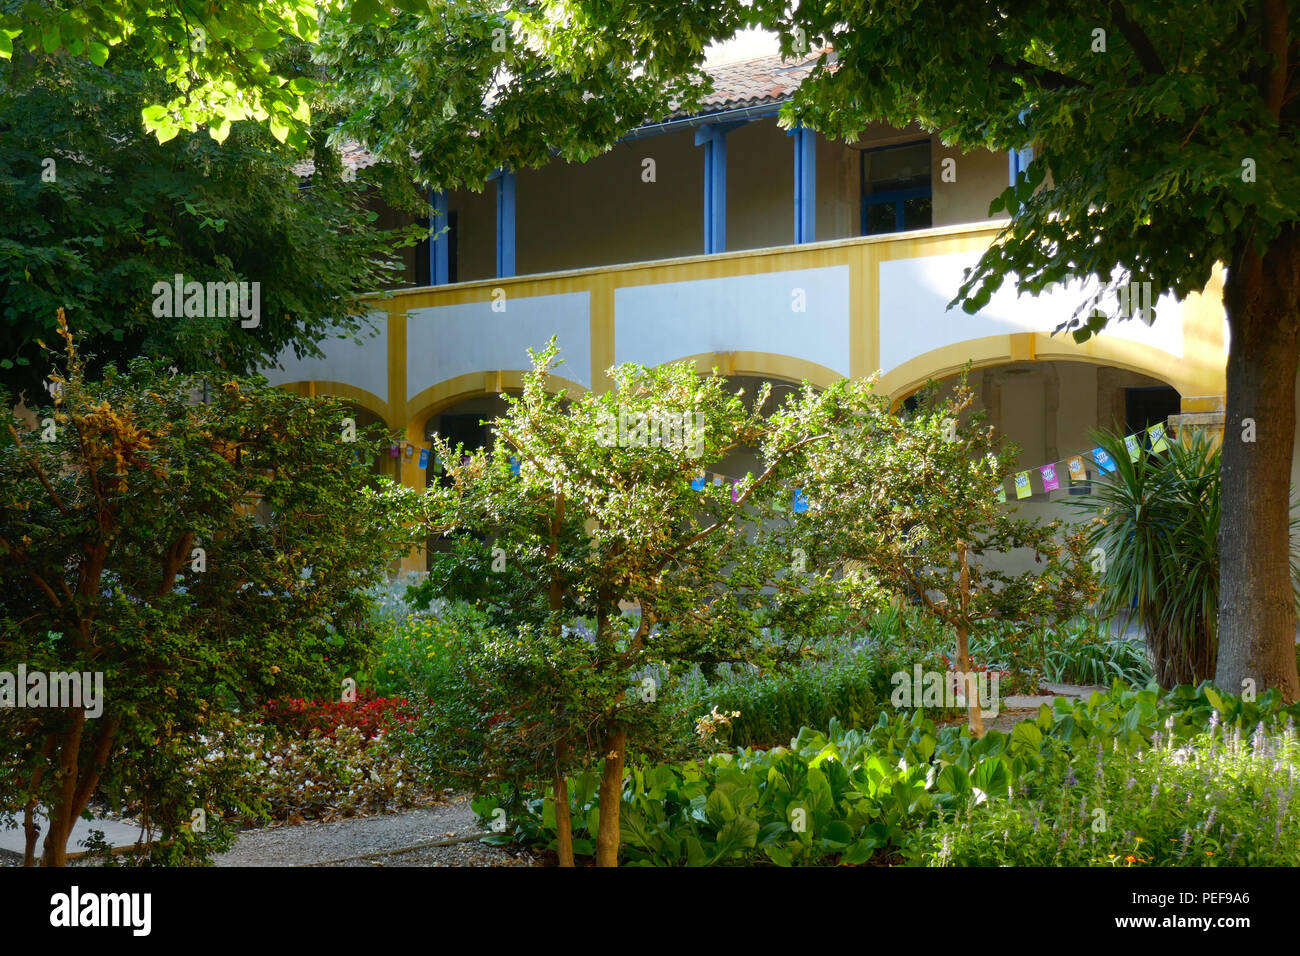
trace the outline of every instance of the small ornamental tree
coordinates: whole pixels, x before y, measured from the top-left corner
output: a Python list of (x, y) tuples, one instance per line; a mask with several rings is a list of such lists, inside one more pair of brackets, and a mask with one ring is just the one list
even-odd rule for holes
[[(63, 865), (70, 829), (94, 797), (106, 794), (130, 803), (171, 844), (170, 861), (200, 858), (211, 848), (187, 829), (193, 810), (206, 804), (183, 769), (206, 754), (202, 737), (221, 707), (255, 705), (268, 697), (311, 696), (362, 654), (369, 589), (409, 544), (401, 504), (410, 494), (366, 488), (357, 458), (375, 454), (374, 436), (353, 443), (337, 402), (303, 399), (260, 382), (231, 379), (205, 383), (139, 362), (123, 373), (110, 366), (101, 382), (87, 382), (68, 335), (68, 367), (54, 407), (40, 410), (35, 431), (10, 416), (0, 436), (0, 680), (25, 670), (29, 686), (0, 685), (0, 737), (11, 744), (0, 755), (0, 818), (24, 818), (28, 864), (34, 863), (37, 812), (48, 817), (42, 864)], [(31, 674), (102, 674), (102, 697), (92, 706), (32, 697)], [(13, 400), (0, 391), (0, 408), (9, 409)]]
[[(537, 355), (520, 397), (492, 425), (496, 443), (462, 460), (459, 452), (439, 443), (437, 452), (448, 465), (448, 482), (427, 495), (428, 519), (435, 532), (464, 535), (447, 564), (477, 553), (470, 566), (476, 573), (432, 571), (428, 592), (447, 596), (474, 596), (496, 608), (501, 629), (489, 639), (476, 667), (480, 742), (475, 752), (485, 773), (517, 781), (553, 778), (561, 865), (573, 865), (569, 804), (563, 778), (565, 770), (603, 760), (596, 832), (597, 865), (618, 865), (620, 806), (628, 747), (650, 748), (662, 719), (652, 672), (664, 680), (695, 664), (769, 662), (797, 651), (797, 643), (824, 627), (833, 600), (867, 603), (874, 596), (869, 587), (848, 588), (831, 573), (806, 575), (789, 539), (802, 516), (793, 516), (787, 502), (807, 448), (828, 436), (825, 403), (809, 389), (788, 399), (778, 424), (761, 413), (769, 397), (766, 386), (749, 406), (716, 374), (700, 377), (689, 362), (649, 369), (627, 364), (612, 369), (610, 390), (570, 400), (551, 392), (547, 379), (558, 355), (554, 345)], [(717, 471), (734, 449), (759, 448), (764, 464), (736, 486), (705, 483), (700, 491), (691, 485), (703, 473)], [(757, 825), (738, 815), (728, 839), (752, 846)], [(763, 638), (763, 627), (777, 628), (796, 648), (777, 648)]]
[[(815, 566), (843, 565), (869, 577), (893, 596), (914, 601), (953, 631), (961, 674), (971, 675), (970, 637), (991, 621), (1032, 622), (1068, 620), (1097, 595), (1088, 559), (1085, 527), (1064, 532), (1057, 522), (1045, 525), (1014, 517), (996, 494), (1003, 475), (1013, 470), (1014, 454), (1000, 448), (992, 428), (981, 425), (981, 415), (966, 415), (974, 397), (963, 380), (946, 400), (930, 396), (913, 412), (892, 413), (885, 398), (873, 395), (865, 381), (848, 388), (857, 424), (810, 448), (805, 488), (810, 508), (805, 546)], [(979, 702), (968, 677), (966, 691), (971, 732), (984, 734)], [(1017, 573), (999, 567), (1018, 551), (1033, 553), (1034, 570)]]

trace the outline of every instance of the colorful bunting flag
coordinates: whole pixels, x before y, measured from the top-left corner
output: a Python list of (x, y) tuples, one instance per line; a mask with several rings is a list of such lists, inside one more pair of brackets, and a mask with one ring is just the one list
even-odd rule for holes
[(731, 499), (732, 503), (738, 502), (739, 494), (739, 479), (733, 479), (731, 482)]
[(1059, 489), (1060, 483), (1055, 470), (1055, 463), (1041, 465), (1040, 469), (1044, 490), (1048, 492)]
[(1029, 497), (1032, 493), (1030, 482), (1029, 472), (1026, 470), (1016, 474), (1014, 480), (1018, 499)]
[(1136, 435), (1130, 435), (1125, 437), (1124, 441), (1132, 462), (1136, 462), (1141, 454), (1141, 447)]
[(1072, 481), (1084, 481), (1087, 477), (1083, 462), (1082, 456), (1074, 456), (1069, 459), (1067, 463), (1070, 477)]
[(518, 458), (511, 456), (509, 459), (509, 468), (512, 476), (520, 476), (521, 472), (521, 463)]
[(1161, 452), (1166, 450), (1168, 446), (1163, 425), (1158, 423), (1149, 427), (1147, 430), (1150, 446), (1152, 452)]
[(421, 448), (419, 454), (418, 467), (421, 469), (427, 469), (429, 462), (429, 456), (430, 454), (429, 449)]
[(691, 489), (695, 491), (703, 491), (706, 485), (707, 479), (705, 474), (702, 473), (690, 482)]
[(1099, 447), (1093, 449), (1091, 454), (1103, 473), (1115, 472), (1117, 465), (1106, 451)]
[(805, 512), (809, 509), (809, 504), (802, 490), (803, 489), (795, 489), (793, 497), (793, 504), (792, 508), (795, 514), (800, 514)]
[(1000, 482), (997, 493), (997, 500), (1004, 504), (1007, 500), (1005, 485)]

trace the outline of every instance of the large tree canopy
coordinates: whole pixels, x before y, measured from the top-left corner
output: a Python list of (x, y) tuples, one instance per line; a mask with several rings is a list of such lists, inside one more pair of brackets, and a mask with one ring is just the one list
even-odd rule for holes
[[(246, 118), (265, 122), (281, 142), (292, 137), (299, 146), (306, 145), (307, 94), (311, 80), (282, 73), (268, 55), (288, 39), (313, 40), (319, 31), (317, 0), (261, 0), (255, 3), (206, 3), (190, 0), (174, 3), (157, 0), (4, 0), (0, 5), (0, 61), (25, 50), (69, 54), (101, 66), (130, 48), (166, 78), (166, 85), (151, 94), (145, 119), (159, 139), (166, 140), (183, 131), (210, 124), (214, 137), (224, 138), (232, 123)], [(352, 5), (362, 16), (376, 13), (377, 3), (365, 0)]]
[[(1300, 696), (1292, 645), (1297, 620), (1288, 578), (1289, 477), (1295, 425), (1294, 393), (1300, 346), (1300, 146), (1297, 142), (1297, 6), (1284, 0), (1217, 0), (1191, 5), (1168, 0), (1114, 0), (1104, 3), (1051, 0), (917, 0), (913, 3), (763, 0), (712, 0), (707, 4), (653, 0), (544, 0), (555, 55), (581, 70), (605, 62), (609, 50), (654, 46), (660, 63), (700, 63), (702, 45), (731, 36), (738, 22), (779, 32), (784, 52), (831, 47), (783, 111), (786, 123), (802, 122), (829, 135), (852, 139), (872, 120), (902, 125), (916, 120), (952, 145), (1007, 150), (1034, 146), (1035, 161), (989, 210), (1009, 213), (1012, 222), (968, 276), (957, 300), (973, 312), (1009, 277), (1029, 293), (1071, 277), (1098, 282), (1068, 326), (1082, 340), (1116, 317), (1092, 312), (1103, 292), (1120, 284), (1150, 282), (1151, 302), (1163, 291), (1182, 296), (1204, 289), (1217, 262), (1227, 266), (1225, 297), (1231, 334), (1223, 476), (1221, 647), (1218, 682), (1236, 692), (1247, 680)], [(1243, 421), (1257, 426), (1243, 442)]]
[[(166, 87), (148, 57), (126, 46), (104, 68), (70, 55), (19, 50), (12, 60), (0, 62), (0, 326), (6, 330), (0, 357), (6, 383), (31, 395), (50, 370), (38, 342), (55, 343), (56, 310), (64, 307), (86, 350), (105, 360), (149, 355), (193, 371), (219, 366), (239, 374), (267, 363), (290, 343), (309, 354), (331, 330), (360, 331), (360, 294), (388, 284), (395, 264), (387, 248), (394, 237), (375, 229), (362, 206), (363, 182), (343, 182), (318, 129), (317, 174), (306, 190), (291, 167), (301, 154), (279, 143), (260, 125), (240, 122), (222, 145), (203, 133), (182, 133), (162, 144), (140, 128), (140, 109)], [(156, 317), (154, 285), (178, 275), (201, 282), (259, 282), (260, 316), (255, 327), (226, 316)], [(373, 180), (388, 173), (372, 166), (360, 178)]]
[(443, 0), (422, 5), (418, 12), (395, 11), (375, 18), (333, 17), (326, 21), (315, 56), (330, 78), (335, 106), (347, 116), (334, 137), (364, 142), (380, 159), (406, 170), (412, 179), (438, 187), (469, 186), (477, 189), (499, 167), (516, 169), (546, 165), (557, 155), (581, 162), (610, 148), (627, 131), (676, 105), (694, 102), (705, 87), (684, 57), (660, 70), (651, 49), (602, 49), (598, 61), (563, 55), (565, 49), (547, 40), (556, 27), (531, 0)]

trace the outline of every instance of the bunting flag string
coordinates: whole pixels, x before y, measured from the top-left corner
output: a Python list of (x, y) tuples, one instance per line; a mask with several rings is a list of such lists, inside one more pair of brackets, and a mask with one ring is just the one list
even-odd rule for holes
[[(1064, 462), (1071, 484), (1087, 482), (1089, 478), (1085, 457), (1090, 457), (1102, 475), (1113, 474), (1118, 467), (1112, 456), (1099, 446), (1087, 452), (1037, 466), (1044, 494), (1062, 488), (1058, 466)], [(1131, 461), (1138, 461), (1144, 442), (1152, 452), (1159, 453), (1168, 449), (1168, 436), (1163, 424), (1157, 423), (1140, 432), (1125, 436), (1123, 440)], [(701, 472), (688, 482), (692, 491), (704, 491), (709, 484), (718, 487), (729, 484), (732, 503), (739, 502), (741, 479), (713, 472)], [(1031, 480), (1032, 469), (1026, 469), (1011, 475), (1017, 500), (1028, 498), (1035, 494)], [(431, 462), (435, 473), (442, 473), (442, 461), (428, 448), (420, 447), (418, 451), (418, 468), (427, 469)], [(808, 512), (809, 503), (801, 488), (796, 488), (791, 495), (790, 508), (796, 515)], [(508, 459), (510, 475), (518, 477), (521, 473), (521, 460), (512, 456)], [(999, 482), (996, 500), (1003, 503), (1009, 501), (1004, 480)], [(396, 458), (401, 457), (401, 446), (392, 445), (389, 456)], [(777, 501), (776, 510), (785, 512), (785, 506)], [(469, 456), (464, 456), (462, 464), (469, 462)]]
[[(1067, 458), (1043, 464), (1038, 467), (1043, 493), (1061, 489), (1061, 478), (1056, 466), (1065, 462), (1071, 483), (1084, 483), (1089, 477), (1084, 454), (1077, 454)], [(1123, 442), (1132, 463), (1137, 461), (1144, 445), (1152, 452), (1159, 453), (1168, 449), (1168, 436), (1163, 424), (1157, 423), (1143, 430), (1124, 437)], [(1086, 456), (1091, 458), (1103, 475), (1114, 473), (1118, 467), (1112, 456), (1100, 447), (1094, 447)], [(1012, 477), (1017, 499), (1027, 498), (1035, 493), (1030, 479), (1033, 469), (1026, 469), (1015, 473)], [(1003, 502), (1007, 501), (1006, 485), (1000, 482), (996, 500)]]

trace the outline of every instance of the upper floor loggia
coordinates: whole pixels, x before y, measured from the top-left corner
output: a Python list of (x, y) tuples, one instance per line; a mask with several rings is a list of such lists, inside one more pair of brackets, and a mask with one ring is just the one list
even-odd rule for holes
[[(814, 242), (977, 222), (988, 218), (989, 202), (1012, 181), (1029, 153), (959, 152), (917, 128), (870, 127), (852, 144), (831, 141), (807, 129), (782, 130), (776, 114), (810, 70), (815, 59), (792, 62), (769, 56), (713, 66), (714, 89), (697, 114), (675, 114), (633, 130), (605, 154), (579, 165), (558, 160), (540, 169), (498, 171), (484, 191), (455, 190), (430, 193), (430, 214), (436, 237), (405, 252), (405, 286), (423, 287)], [(364, 150), (345, 150), (344, 164), (367, 164)], [(380, 209), (387, 225), (402, 221), (398, 213)]]
[[(1084, 293), (1068, 285), (1040, 296), (1018, 296), (1010, 282), (975, 316), (948, 307), (969, 268), (994, 239), (1003, 223), (988, 221), (989, 204), (1033, 157), (1031, 153), (952, 150), (919, 129), (869, 128), (853, 145), (830, 141), (806, 129), (782, 130), (776, 114), (812, 66), (767, 57), (715, 67), (715, 89), (702, 112), (641, 126), (608, 152), (581, 165), (556, 161), (541, 169), (500, 173), (483, 193), (452, 191), (431, 196), (434, 221), (448, 226), (420, 248), (408, 250), (406, 284), (373, 298), (373, 336), (359, 343), (343, 338), (320, 343), (324, 357), (300, 359), (286, 352), (269, 380), (311, 394), (335, 394), (370, 412), (417, 443), (425, 438), (431, 419), (456, 403), (517, 388), (532, 349), (556, 335), (565, 358), (560, 384), (572, 390), (604, 390), (610, 365), (629, 361), (652, 365), (685, 358), (728, 375), (825, 385), (839, 378), (881, 374), (880, 388), (896, 399), (962, 368), (1062, 361), (1126, 370), (1176, 388), (1185, 412), (1222, 405), (1225, 344), (1220, 282), (1184, 303), (1160, 296), (1152, 325), (1129, 320), (1084, 345), (1053, 331), (1070, 317)], [(353, 149), (344, 162), (366, 162)]]

